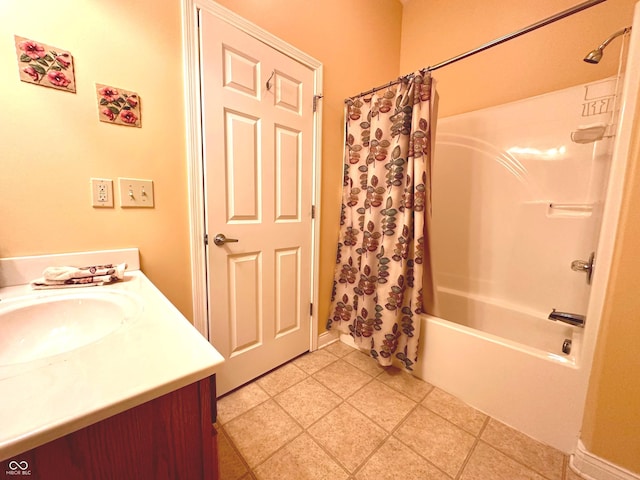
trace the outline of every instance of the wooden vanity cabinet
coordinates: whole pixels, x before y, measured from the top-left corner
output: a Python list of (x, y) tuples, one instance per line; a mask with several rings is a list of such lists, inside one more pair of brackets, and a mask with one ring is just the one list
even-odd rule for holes
[(211, 376), (89, 426), (7, 460), (3, 464), (13, 460), (28, 463), (31, 477), (43, 480), (103, 480), (111, 479), (172, 480), (218, 480), (217, 433), (213, 425), (216, 416), (215, 405), (215, 376)]

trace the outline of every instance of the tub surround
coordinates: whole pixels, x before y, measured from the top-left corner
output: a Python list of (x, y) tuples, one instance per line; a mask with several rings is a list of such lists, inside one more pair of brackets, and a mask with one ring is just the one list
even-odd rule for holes
[[(195, 383), (214, 374), (224, 359), (149, 280), (139, 269), (137, 249), (50, 256), (0, 259), (0, 300), (35, 294), (28, 285), (29, 280), (39, 276), (43, 265), (86, 265), (127, 261), (129, 268), (123, 281), (103, 286), (87, 287), (86, 291), (116, 291), (139, 299), (141, 307), (136, 316), (110, 334), (86, 346), (50, 357), (28, 362), (0, 365), (0, 461), (9, 458)], [(49, 290), (46, 295), (61, 295), (86, 289)]]

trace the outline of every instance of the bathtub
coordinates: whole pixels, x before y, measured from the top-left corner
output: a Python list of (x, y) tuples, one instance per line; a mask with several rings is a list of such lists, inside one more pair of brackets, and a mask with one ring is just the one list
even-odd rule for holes
[[(438, 310), (439, 316), (457, 324), (489, 334), (528, 348), (531, 354), (553, 359), (563, 364), (570, 364), (575, 365), (578, 347), (573, 345), (573, 337), (576, 327), (560, 322), (549, 320), (548, 313), (528, 309), (527, 307), (511, 304), (457, 290), (442, 287), (437, 290), (439, 303)], [(569, 352), (564, 352), (563, 347), (566, 341), (570, 342)]]
[[(442, 292), (466, 307), (465, 325), (425, 314), (421, 319), (420, 356), (414, 371), (415, 375), (462, 400), (477, 409), (533, 438), (567, 453), (575, 448), (582, 419), (582, 408), (577, 408), (570, 393), (582, 391), (584, 387), (584, 376), (576, 364), (580, 353), (582, 331), (575, 327), (551, 321), (527, 312), (523, 312), (478, 298), (463, 297), (460, 292)], [(567, 355), (561, 351), (564, 340), (571, 340), (571, 353)]]
[[(578, 361), (581, 355), (583, 330), (549, 321), (543, 337), (539, 335), (542, 319), (494, 304), (475, 299), (465, 299), (467, 303), (472, 304), (475, 311), (472, 327), (429, 315), (421, 315), (419, 355), (412, 374), (455, 396), (469, 405), (535, 439), (568, 454), (573, 452), (577, 444), (582, 420), (583, 403), (588, 377)], [(514, 332), (513, 321), (524, 321), (524, 325), (513, 337), (526, 339), (537, 346), (532, 346), (504, 336)], [(350, 335), (340, 334), (340, 341), (354, 348), (359, 348)], [(562, 342), (571, 339), (571, 354), (562, 353)], [(487, 313), (487, 318), (476, 314), (481, 311)]]
[[(619, 82), (611, 78), (489, 108), (438, 120), (433, 170), (431, 251), (436, 290), (437, 316), (422, 316), (419, 356), (414, 375), (456, 396), (468, 404), (527, 435), (569, 454), (575, 449), (579, 436), (599, 313), (589, 305), (592, 292), (603, 290), (587, 283), (584, 272), (572, 271), (571, 263), (596, 251), (601, 259), (598, 244), (613, 148), (613, 134), (595, 143), (575, 143), (571, 135), (587, 124), (608, 121), (615, 107), (613, 97)], [(547, 319), (553, 309), (587, 316), (585, 329)], [(587, 109), (595, 102), (604, 106), (598, 110)], [(562, 350), (570, 342), (570, 353)]]

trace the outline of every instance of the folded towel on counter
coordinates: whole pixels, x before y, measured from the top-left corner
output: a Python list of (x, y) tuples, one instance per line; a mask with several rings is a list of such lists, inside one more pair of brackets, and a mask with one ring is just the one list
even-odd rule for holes
[(127, 264), (123, 263), (118, 265), (114, 265), (110, 264), (84, 267), (50, 267), (44, 270), (43, 277), (35, 280), (31, 282), (31, 288), (36, 289), (67, 288), (71, 287), (90, 286), (94, 286), (101, 285), (123, 279)]

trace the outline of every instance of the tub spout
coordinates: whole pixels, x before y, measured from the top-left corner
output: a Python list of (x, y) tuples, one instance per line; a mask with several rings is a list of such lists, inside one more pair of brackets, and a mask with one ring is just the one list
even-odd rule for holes
[(555, 321), (559, 321), (575, 326), (580, 327), (584, 327), (585, 321), (585, 316), (579, 314), (564, 312), (558, 312), (554, 308), (550, 314), (549, 313), (548, 319)]

